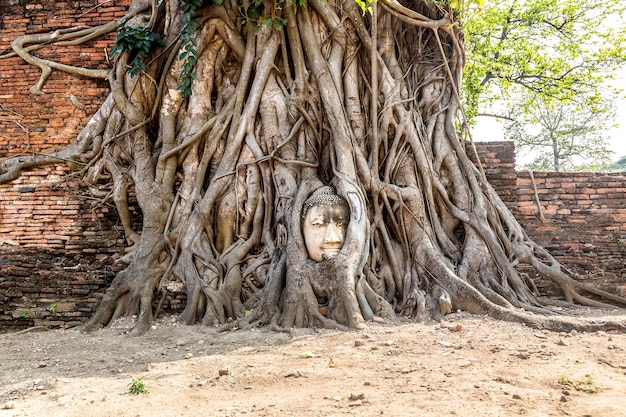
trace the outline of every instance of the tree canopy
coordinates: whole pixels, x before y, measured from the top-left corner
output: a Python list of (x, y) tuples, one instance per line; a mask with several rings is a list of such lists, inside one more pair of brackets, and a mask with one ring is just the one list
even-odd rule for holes
[(608, 88), (606, 81), (612, 78), (615, 70), (626, 63), (626, 33), (624, 29), (626, 4), (619, 0), (594, 0), (582, 2), (571, 0), (507, 0), (487, 3), (481, 8), (472, 8), (465, 22), (465, 38), (468, 58), (464, 76), (464, 99), (467, 116), (472, 119), (479, 115), (496, 117), (525, 125), (536, 122), (538, 114), (565, 105), (589, 109), (595, 114), (612, 109), (614, 97), (624, 93)]

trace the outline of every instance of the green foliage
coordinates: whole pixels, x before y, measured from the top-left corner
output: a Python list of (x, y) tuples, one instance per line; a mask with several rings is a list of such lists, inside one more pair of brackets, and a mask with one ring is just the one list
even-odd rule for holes
[[(470, 125), (478, 115), (491, 115), (510, 121), (505, 133), (508, 139), (515, 139), (520, 151), (537, 151), (540, 155), (528, 167), (539, 170), (599, 170), (609, 160), (608, 143), (605, 132), (615, 121), (614, 100), (624, 92), (604, 88), (617, 70), (626, 63), (626, 33), (623, 28), (626, 11), (626, 2), (619, 0), (593, 0), (582, 2), (571, 0), (490, 1), (483, 7), (471, 6), (463, 16), (467, 61), (464, 72), (463, 87), (464, 109)], [(566, 115), (569, 120), (557, 119), (559, 112)]]
[[(272, 28), (276, 30), (278, 30), (285, 26), (287, 22), (287, 20), (277, 16), (273, 16), (275, 17), (267, 17), (262, 19), (261, 24), (262, 26)], [(260, 30), (260, 29), (259, 25), (255, 30)]]
[(426, 0), (427, 3), (432, 3), (436, 5), (445, 11), (449, 10), (457, 16), (457, 18), (465, 16), (467, 12), (475, 8), (480, 8), (484, 7), (485, 1), (483, 0)]
[(264, 4), (262, 0), (256, 0), (251, 2), (246, 10), (246, 16), (249, 21), (258, 22), (262, 16), (265, 8)]
[(371, 14), (372, 12), (372, 7), (371, 5), (377, 0), (355, 0), (356, 4), (360, 7), (363, 13), (367, 12)]
[(26, 310), (25, 310), (21, 313), (20, 317), (23, 318), (30, 318), (30, 315), (28, 311)]
[(149, 392), (147, 387), (145, 383), (143, 381), (143, 377), (138, 377), (140, 378), (133, 378), (130, 384), (129, 385), (129, 393), (134, 395), (145, 394)]
[(56, 303), (51, 303), (48, 308), (48, 312), (49, 311), (53, 313), (56, 311), (57, 305)]
[(467, 59), (464, 75), (464, 103), (468, 118), (472, 119), (480, 113), (492, 114), (508, 110), (523, 114), (554, 101), (571, 102), (590, 107), (611, 104), (611, 98), (620, 92), (601, 90), (603, 83), (620, 66), (626, 62), (626, 31), (622, 30), (626, 3), (621, 0), (591, 0), (582, 2), (574, 0), (530, 0), (519, 2), (514, 0), (490, 1), (483, 7), (470, 6), (464, 16), (464, 28)]
[(112, 58), (121, 53), (128, 51), (135, 53), (134, 59), (131, 64), (130, 74), (133, 78), (141, 71), (145, 71), (145, 65), (142, 61), (149, 53), (155, 45), (165, 45), (160, 35), (152, 32), (149, 29), (123, 25), (119, 27), (115, 42), (111, 50), (110, 54)]
[[(443, 11), (447, 11), (450, 10), (458, 14), (462, 15), (465, 10), (469, 7), (473, 6), (484, 7), (484, 0), (425, 0), (426, 4), (431, 4), (437, 7)], [(367, 13), (372, 13), (372, 4), (376, 3), (379, 0), (354, 0), (364, 14)], [(304, 1), (300, 0), (300, 6)]]

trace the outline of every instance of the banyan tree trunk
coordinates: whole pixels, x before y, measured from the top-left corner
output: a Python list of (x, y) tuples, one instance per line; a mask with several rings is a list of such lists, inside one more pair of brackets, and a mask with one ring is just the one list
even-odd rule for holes
[[(621, 321), (588, 322), (555, 316), (530, 279), (516, 270), (516, 264), (527, 263), (562, 287), (565, 301), (597, 305), (624, 304), (625, 299), (581, 285), (567, 276), (552, 256), (532, 242), (466, 154), (464, 124), (460, 109), (459, 88), (465, 58), (461, 23), (445, 2), (384, 0), (364, 13), (354, 0), (260, 1), (197, 2), (193, 16), (183, 7), (192, 1), (166, 0), (158, 2), (134, 1), (124, 25), (162, 36), (163, 45), (153, 44), (141, 70), (133, 71), (138, 49), (120, 52), (109, 75), (112, 93), (62, 158), (88, 163), (85, 179), (94, 188), (109, 183), (128, 241), (127, 268), (117, 275), (87, 329), (104, 326), (122, 315), (138, 314), (135, 335), (148, 330), (157, 295), (174, 282), (184, 287), (188, 299), (180, 318), (184, 323), (332, 327), (357, 328), (376, 317), (391, 318), (400, 315), (418, 320), (438, 319), (456, 308), (555, 329), (625, 328)], [(329, 184), (347, 204), (349, 216), (340, 252), (320, 262), (309, 258), (302, 230), (303, 207), (312, 192)], [(142, 230), (134, 230), (127, 196), (134, 191), (143, 219)], [(14, 172), (42, 161), (22, 160), (3, 163), (4, 181)]]

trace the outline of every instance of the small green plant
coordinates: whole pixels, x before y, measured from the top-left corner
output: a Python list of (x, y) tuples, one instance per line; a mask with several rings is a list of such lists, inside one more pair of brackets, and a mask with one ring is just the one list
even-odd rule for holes
[(559, 385), (560, 385), (564, 388), (569, 389), (573, 387), (573, 384), (570, 378), (566, 376), (560, 376), (558, 380)]
[(56, 311), (57, 305), (56, 303), (51, 303), (49, 307), (48, 306), (48, 311), (54, 313)]
[(586, 375), (585, 379), (575, 386), (576, 390), (592, 394), (593, 393), (597, 393), (601, 391), (601, 388), (593, 381), (593, 377), (590, 374)]
[(592, 394), (593, 393), (597, 393), (601, 391), (601, 387), (594, 383), (592, 375), (586, 375), (584, 380), (577, 383), (573, 382), (569, 377), (563, 376), (559, 378), (558, 383), (565, 389), (573, 389), (584, 392)]
[(148, 393), (148, 389), (146, 385), (143, 381), (143, 377), (138, 377), (140, 378), (133, 378), (130, 384), (129, 385), (129, 393), (135, 395), (144, 394)]
[(26, 310), (24, 310), (21, 314), (20, 318), (30, 318), (30, 315), (28, 311)]
[(255, 33), (259, 33), (262, 27), (266, 27), (279, 30), (287, 24), (287, 20), (281, 17), (284, 0), (280, 0), (276, 1), (270, 15), (264, 14), (264, 5), (262, 0), (256, 0), (250, 4), (250, 5), (246, 11), (246, 20), (247, 20), (256, 24), (254, 31)]
[(617, 241), (618, 244), (626, 244), (626, 239), (622, 238), (618, 238)]

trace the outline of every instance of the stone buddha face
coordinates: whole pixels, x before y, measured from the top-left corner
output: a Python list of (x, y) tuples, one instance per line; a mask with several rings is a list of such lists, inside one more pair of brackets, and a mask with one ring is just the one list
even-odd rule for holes
[(309, 258), (317, 262), (336, 256), (342, 248), (350, 216), (349, 209), (346, 200), (337, 195), (331, 186), (323, 186), (312, 193), (303, 206), (302, 225), (302, 231)]

